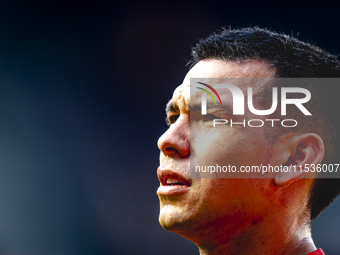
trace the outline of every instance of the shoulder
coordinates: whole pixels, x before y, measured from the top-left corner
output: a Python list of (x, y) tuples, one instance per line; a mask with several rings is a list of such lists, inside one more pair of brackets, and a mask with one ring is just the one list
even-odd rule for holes
[(309, 255), (325, 255), (325, 254), (321, 248), (319, 248), (319, 249), (315, 251), (308, 254)]

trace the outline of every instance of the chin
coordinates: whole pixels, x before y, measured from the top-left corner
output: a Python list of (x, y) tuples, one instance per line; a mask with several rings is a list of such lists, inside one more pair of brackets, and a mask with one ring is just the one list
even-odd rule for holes
[(159, 218), (159, 222), (162, 227), (166, 230), (175, 232), (179, 232), (187, 230), (190, 226), (190, 219), (181, 213), (177, 212), (176, 211), (175, 209), (171, 209), (167, 207), (163, 208), (161, 208)]
[(160, 224), (165, 230), (170, 231), (175, 231), (174, 225), (171, 221), (170, 223), (169, 221), (164, 219), (164, 217), (160, 216), (159, 218), (159, 222)]

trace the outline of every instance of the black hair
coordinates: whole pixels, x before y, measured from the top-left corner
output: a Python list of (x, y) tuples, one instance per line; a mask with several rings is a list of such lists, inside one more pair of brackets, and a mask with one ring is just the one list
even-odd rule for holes
[[(238, 61), (243, 62), (249, 60), (266, 61), (275, 72), (275, 77), (282, 78), (340, 78), (340, 63), (336, 55), (331, 54), (317, 46), (307, 42), (304, 42), (292, 36), (257, 27), (247, 27), (249, 28), (230, 29), (223, 29), (198, 42), (192, 49), (192, 58), (188, 64), (192, 66), (201, 60), (216, 59), (226, 61)], [(325, 145), (325, 156), (322, 163), (330, 163), (334, 160), (335, 154), (335, 135), (336, 125), (329, 116), (329, 107), (325, 107), (325, 105), (329, 106), (330, 97), (320, 96), (322, 94), (335, 95), (334, 91), (328, 91), (324, 88), (316, 87), (307, 88), (311, 91), (312, 95), (318, 95), (318, 100), (315, 100), (313, 116), (321, 120), (317, 123), (311, 123), (311, 119), (302, 123), (300, 131), (305, 132), (313, 131), (319, 134), (323, 140)], [(340, 179), (314, 178), (311, 188), (308, 205), (311, 215), (311, 219), (315, 219), (340, 193)], [(275, 138), (279, 134), (273, 134)], [(334, 101), (338, 100), (334, 97)]]

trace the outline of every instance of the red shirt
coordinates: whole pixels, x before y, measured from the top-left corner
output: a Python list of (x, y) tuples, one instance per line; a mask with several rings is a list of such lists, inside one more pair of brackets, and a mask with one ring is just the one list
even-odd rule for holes
[(321, 248), (317, 250), (308, 254), (309, 255), (325, 255), (325, 254)]

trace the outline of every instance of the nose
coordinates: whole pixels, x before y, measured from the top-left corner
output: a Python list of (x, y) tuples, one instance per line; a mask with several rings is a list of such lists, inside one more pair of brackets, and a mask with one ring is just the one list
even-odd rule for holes
[(181, 114), (175, 123), (171, 124), (168, 130), (159, 138), (158, 143), (159, 148), (165, 156), (172, 157), (177, 157), (184, 158), (189, 156), (190, 152), (190, 120), (189, 115)]

